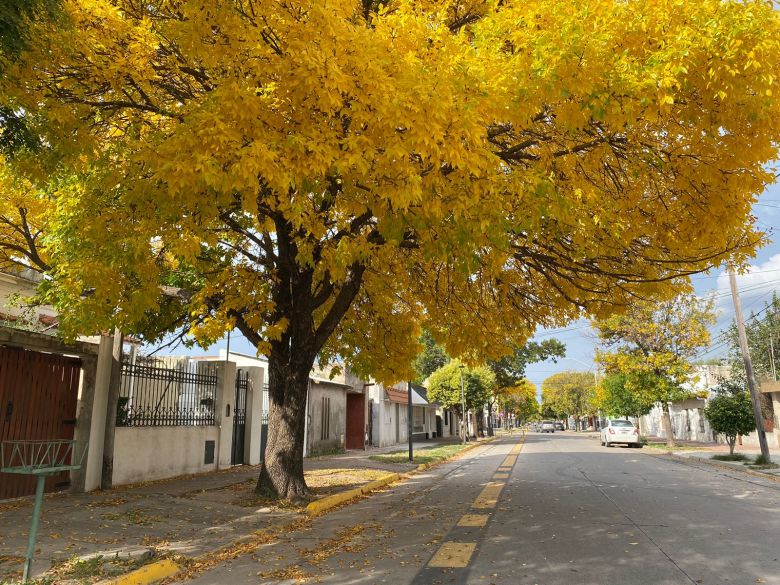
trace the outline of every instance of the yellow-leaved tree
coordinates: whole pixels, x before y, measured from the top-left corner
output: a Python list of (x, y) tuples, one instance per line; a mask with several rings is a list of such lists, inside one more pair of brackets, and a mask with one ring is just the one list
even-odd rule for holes
[(596, 383), (592, 374), (588, 372), (564, 371), (549, 376), (542, 382), (542, 409), (557, 418), (574, 418), (576, 430), (582, 430), (582, 417), (595, 414), (597, 410), (597, 402)]
[(597, 358), (608, 374), (619, 376), (621, 380), (611, 380), (612, 386), (616, 384), (632, 396), (631, 402), (638, 406), (631, 410), (647, 410), (647, 405), (660, 402), (663, 415), (663, 425), (668, 445), (675, 445), (669, 407), (670, 402), (696, 397), (689, 385), (693, 371), (692, 361), (701, 350), (706, 348), (710, 340), (709, 327), (716, 322), (712, 299), (701, 299), (692, 294), (684, 294), (663, 302), (637, 301), (623, 314), (615, 315), (595, 323), (604, 350), (597, 352)]
[[(680, 278), (726, 261), (744, 262), (759, 241), (750, 212), (751, 202), (775, 176), (766, 165), (776, 158), (780, 126), (780, 19), (769, 3), (755, 0), (578, 0), (317, 1), (309, 0), (61, 0), (56, 21), (29, 20), (25, 48), (1, 56), (0, 101), (37, 137), (40, 153), (16, 153), (14, 169), (40, 163), (37, 176), (60, 176), (44, 235), (51, 278), (46, 295), (62, 314), (61, 327), (71, 334), (116, 326), (135, 334), (179, 328), (206, 346), (235, 326), (269, 359), (270, 408), (268, 445), (257, 488), (291, 499), (304, 493), (302, 446), (307, 377), (316, 357), (334, 358), (381, 379), (409, 379), (421, 326), (433, 332), (450, 354), (498, 359), (507, 347), (521, 346), (537, 326), (558, 326), (583, 315), (602, 317), (637, 295), (662, 295), (685, 285)], [(160, 295), (161, 283), (187, 291), (173, 298)]]
[(7, 165), (4, 157), (0, 153), (0, 271), (13, 272), (29, 269), (45, 272), (49, 270), (48, 255), (43, 242), (47, 219), (51, 213), (53, 205), (47, 191), (36, 187), (33, 182), (15, 172)]

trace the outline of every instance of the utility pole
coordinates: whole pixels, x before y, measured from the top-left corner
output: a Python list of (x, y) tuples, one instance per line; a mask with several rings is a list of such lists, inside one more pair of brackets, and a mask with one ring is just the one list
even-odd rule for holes
[(462, 416), (461, 426), (462, 428), (462, 443), (466, 444), (467, 440), (466, 435), (467, 435), (466, 414), (465, 392), (464, 389), (464, 370), (465, 366), (464, 364), (460, 364), (461, 390)]
[(769, 460), (769, 451), (763, 424), (763, 416), (761, 410), (760, 399), (756, 385), (752, 363), (750, 356), (744, 322), (741, 304), (737, 288), (736, 279), (733, 266), (729, 265), (729, 278), (732, 295), (735, 308), (735, 315), (737, 324), (740, 348), (744, 362), (751, 399), (758, 437), (763, 459)]
[(777, 381), (776, 369), (775, 364), (774, 358), (773, 335), (770, 331), (769, 341), (770, 339), (770, 350), (769, 354), (771, 371), (773, 377), (773, 381)]
[(408, 444), (409, 462), (413, 464), (413, 440), (412, 436), (413, 432), (413, 414), (412, 391), (412, 382), (407, 380), (408, 409), (407, 413), (408, 423)]

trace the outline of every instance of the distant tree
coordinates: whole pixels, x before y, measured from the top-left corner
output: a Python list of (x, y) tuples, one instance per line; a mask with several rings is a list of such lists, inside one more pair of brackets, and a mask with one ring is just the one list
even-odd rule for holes
[(626, 376), (626, 388), (637, 395), (637, 400), (642, 403), (660, 402), (663, 413), (663, 424), (669, 446), (675, 445), (669, 409), (670, 402), (691, 398), (696, 395), (684, 387), (693, 371), (692, 360), (709, 343), (710, 335), (707, 326), (716, 322), (712, 300), (700, 299), (692, 294), (683, 294), (669, 300), (642, 300), (631, 305), (624, 314), (616, 315), (595, 323), (604, 350), (597, 353), (597, 359), (604, 367), (608, 374), (622, 374)]
[(505, 413), (512, 413), (521, 421), (526, 421), (538, 415), (540, 410), (540, 406), (536, 398), (536, 387), (533, 383), (526, 379), (521, 379), (514, 386), (505, 389), (499, 396), (499, 406), (503, 408)]
[(494, 373), (496, 378), (496, 382), (499, 388), (510, 388), (518, 384), (525, 376), (526, 368), (529, 364), (549, 360), (556, 362), (558, 358), (565, 357), (566, 349), (565, 345), (557, 339), (551, 339), (540, 342), (530, 342), (522, 346), (513, 348), (512, 353), (497, 360), (490, 360), (486, 363)]
[(607, 416), (633, 416), (638, 418), (650, 412), (655, 402), (644, 394), (634, 391), (629, 376), (622, 374), (610, 374), (600, 383), (597, 392), (598, 396), (597, 405)]
[(420, 337), (419, 342), (422, 346), (422, 349), (415, 359), (414, 368), (417, 376), (415, 381), (421, 384), (435, 371), (447, 364), (450, 359), (443, 347), (436, 342), (433, 336), (429, 331), (425, 330)]
[(738, 381), (722, 381), (709, 402), (704, 412), (714, 432), (724, 435), (730, 450), (730, 455), (733, 455), (737, 436), (749, 434), (755, 430), (755, 420), (753, 415), (752, 406), (749, 394)]
[[(512, 402), (504, 400), (504, 396), (512, 397), (515, 387), (524, 382), (525, 372), (528, 364), (548, 360), (556, 361), (565, 356), (565, 345), (556, 339), (550, 339), (539, 342), (529, 342), (522, 346), (512, 348), (511, 353), (499, 359), (487, 361), (487, 365), (494, 373), (496, 380), (496, 391), (488, 403), (488, 413), (491, 417), (494, 406), (508, 405)], [(509, 413), (509, 408), (504, 408), (505, 418)], [(492, 428), (488, 427), (488, 434), (492, 437)]]
[[(758, 379), (769, 378), (772, 373), (772, 360), (775, 364), (775, 369), (780, 368), (780, 298), (774, 292), (772, 298), (757, 312), (753, 312), (745, 321), (745, 326), (747, 338), (754, 370)], [(744, 363), (740, 352), (736, 325), (733, 321), (727, 333), (730, 349), (729, 362), (734, 372), (739, 373), (744, 377)]]
[(545, 379), (542, 384), (542, 390), (543, 404), (547, 405), (552, 412), (556, 413), (556, 418), (567, 418), (572, 415), (579, 430), (581, 416), (595, 412), (595, 383), (592, 375), (586, 372), (564, 371), (553, 375)]
[[(428, 377), (428, 399), (433, 402), (437, 402), (445, 408), (454, 410), (460, 414), (462, 418), (463, 412), (461, 401), (461, 360), (452, 360)], [(489, 368), (482, 366), (474, 368), (466, 367), (462, 371), (466, 410), (476, 410), (481, 412), (495, 389), (495, 376)], [(477, 422), (478, 432), (481, 432), (482, 416), (477, 416)]]
[[(768, 380), (772, 380), (780, 366), (780, 297), (773, 293), (772, 299), (764, 304), (763, 308), (746, 318), (745, 325), (747, 339), (754, 370), (759, 385)], [(739, 346), (736, 323), (732, 323), (727, 333), (730, 350), (728, 362), (731, 367), (732, 375), (739, 380), (745, 381), (746, 377), (743, 360)], [(773, 420), (773, 408), (770, 396), (765, 393), (760, 393), (759, 397), (763, 419), (768, 422)]]

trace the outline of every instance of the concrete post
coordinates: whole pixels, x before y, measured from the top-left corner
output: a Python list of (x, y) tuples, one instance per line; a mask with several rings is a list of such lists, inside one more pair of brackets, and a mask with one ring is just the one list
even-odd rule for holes
[(101, 489), (111, 489), (113, 482), (113, 460), (117, 410), (119, 396), (121, 388), (121, 373), (124, 335), (115, 327), (113, 339), (111, 376), (108, 390), (106, 423), (103, 452), (103, 465), (101, 485)]
[(215, 420), (218, 430), (218, 439), (216, 463), (217, 470), (231, 467), (231, 455), (233, 432), (233, 413), (235, 393), (236, 367), (235, 362), (216, 362), (217, 381), (215, 415)]
[(88, 441), (88, 450), (85, 467), (84, 480), (84, 491), (90, 491), (100, 488), (103, 468), (103, 457), (108, 399), (112, 366), (113, 336), (102, 336), (100, 340), (93, 384), (94, 391), (88, 391), (87, 387), (93, 382), (89, 379), (89, 372), (85, 369), (85, 390), (83, 398), (92, 392), (92, 401), (91, 405), (85, 402), (84, 407), (90, 409), (91, 413)]
[[(97, 372), (97, 356), (92, 356), (82, 357), (82, 366), (79, 397), (77, 409), (76, 426), (74, 432), (74, 439), (81, 445), (88, 445), (89, 441), (93, 414), (93, 407), (95, 392), (95, 384)], [(81, 468), (71, 472), (71, 491), (79, 493), (85, 491), (86, 467), (89, 459), (84, 459)]]
[(249, 379), (246, 401), (246, 425), (244, 455), (244, 464), (259, 465), (261, 458), (262, 414), (263, 406), (262, 401), (265, 376), (264, 369), (259, 367), (247, 367)]

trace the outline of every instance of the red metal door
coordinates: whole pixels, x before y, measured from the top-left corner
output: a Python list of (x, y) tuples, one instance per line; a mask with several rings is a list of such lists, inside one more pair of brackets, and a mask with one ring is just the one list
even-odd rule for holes
[(346, 449), (364, 449), (365, 417), (365, 396), (362, 394), (347, 393), (346, 438)]
[[(75, 428), (77, 402), (81, 363), (80, 359), (13, 348), (0, 347), (0, 442), (8, 440), (30, 440), (73, 439)], [(35, 493), (35, 477), (12, 474), (0, 474), (0, 499), (23, 496)], [(46, 490), (51, 491), (68, 486), (70, 473), (65, 472), (46, 479)]]

